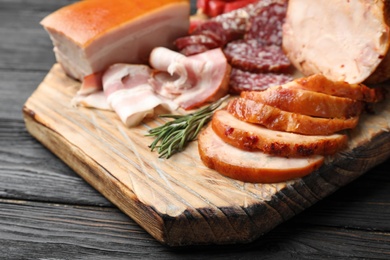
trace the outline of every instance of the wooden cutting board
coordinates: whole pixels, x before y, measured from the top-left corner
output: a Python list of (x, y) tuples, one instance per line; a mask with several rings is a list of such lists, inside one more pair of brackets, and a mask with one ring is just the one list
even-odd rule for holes
[(56, 63), (38, 88), (27, 101), (23, 109), (26, 126), (31, 134), (66, 163), (83, 178), (140, 225), (161, 243), (171, 246), (177, 246), (201, 244), (221, 244), (250, 242), (332, 193), (390, 157), (390, 99), (375, 106), (376, 114), (362, 116), (359, 126), (349, 133), (349, 148), (332, 157), (328, 157), (325, 164), (318, 170), (303, 178), (283, 183), (267, 184), (255, 184), (245, 183), (227, 178), (205, 167), (199, 159), (196, 142), (192, 143), (185, 151), (167, 160), (158, 158), (157, 154), (149, 150), (148, 146), (153, 140), (149, 137), (145, 137), (147, 130), (162, 123), (161, 119), (148, 121), (135, 128), (127, 128), (120, 122), (115, 114), (111, 112), (72, 106), (70, 101), (79, 87), (79, 83), (67, 77)]

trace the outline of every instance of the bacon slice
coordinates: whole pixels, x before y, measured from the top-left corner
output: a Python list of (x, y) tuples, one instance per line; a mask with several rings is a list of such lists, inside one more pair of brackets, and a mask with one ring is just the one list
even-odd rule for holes
[(262, 92), (258, 91), (242, 92), (240, 97), (249, 99), (290, 112), (311, 116), (327, 118), (347, 118), (357, 116), (361, 114), (363, 107), (363, 102), (346, 98), (338, 97), (312, 91), (285, 87), (281, 86), (275, 86), (277, 87), (272, 87)]
[(152, 69), (145, 65), (115, 64), (108, 69), (103, 76), (103, 86), (104, 92), (107, 98), (107, 102), (118, 115), (124, 124), (129, 127), (137, 125), (146, 117), (150, 117), (154, 115), (154, 110), (159, 106), (161, 106), (168, 110), (173, 110), (177, 108), (177, 106), (168, 100), (162, 97), (157, 95), (153, 88), (149, 83), (150, 76), (152, 72)]
[[(231, 67), (228, 63), (221, 49), (219, 48), (207, 51), (199, 54), (186, 57), (179, 53), (170, 50), (166, 48), (158, 47), (153, 50), (150, 56), (150, 63), (152, 67), (161, 71), (154, 75), (153, 83), (160, 94), (171, 98), (173, 97), (173, 101), (181, 107), (187, 110), (196, 108), (201, 106), (208, 102), (212, 102), (222, 97), (227, 94)], [(168, 73), (160, 73), (165, 71)]]
[(302, 158), (289, 158), (269, 155), (260, 151), (245, 151), (228, 144), (221, 139), (213, 130), (210, 125), (199, 135), (198, 142), (198, 146), (200, 157), (204, 164), (208, 167), (215, 170), (221, 174), (231, 178), (246, 182), (254, 182), (269, 183), (280, 182), (302, 177), (309, 174), (320, 167), (324, 161), (324, 157), (320, 155), (315, 155)]
[(89, 108), (93, 108), (97, 109), (106, 110), (112, 111), (112, 107), (110, 105), (107, 101), (107, 97), (106, 96), (102, 90), (98, 91), (96, 91), (89, 94), (83, 95), (78, 94), (72, 98), (71, 103), (74, 106), (80, 106)]
[(278, 108), (248, 99), (240, 98), (235, 98), (229, 102), (226, 109), (230, 113), (239, 119), (248, 122), (262, 125), (270, 129), (308, 135), (326, 135), (335, 133), (342, 130), (355, 128), (360, 118), (357, 116), (346, 119), (334, 118), (318, 118), (285, 111), (278, 109)]
[(77, 93), (77, 95), (87, 95), (92, 93), (101, 91), (103, 89), (102, 82), (102, 77), (104, 73), (104, 71), (98, 71), (100, 72), (93, 73), (88, 75), (83, 78), (81, 86)]
[(247, 123), (236, 118), (227, 111), (221, 110), (215, 113), (212, 120), (212, 126), (215, 133), (224, 141), (238, 148), (246, 150), (260, 150), (265, 153), (279, 156), (294, 157), (301, 157), (315, 155), (332, 155), (346, 147), (347, 141), (347, 136), (342, 134), (322, 135), (302, 135), (273, 130), (258, 125)]

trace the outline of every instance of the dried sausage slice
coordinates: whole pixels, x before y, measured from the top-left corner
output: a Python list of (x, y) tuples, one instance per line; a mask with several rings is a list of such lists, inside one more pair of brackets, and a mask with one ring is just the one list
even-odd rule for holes
[(208, 37), (205, 35), (191, 35), (193, 36), (188, 36), (179, 38), (176, 40), (175, 41), (177, 48), (182, 49), (190, 45), (203, 45), (208, 49), (218, 48), (219, 44), (217, 41), (210, 37)]
[(251, 40), (253, 39), (258, 41), (264, 45), (275, 45), (282, 46), (282, 26), (285, 20), (286, 13), (287, 7), (287, 3), (274, 3), (260, 10), (257, 14), (250, 18), (248, 25), (247, 31), (244, 37), (247, 40)]
[(292, 81), (293, 77), (289, 74), (275, 73), (254, 73), (246, 71), (241, 70), (236, 68), (232, 68), (229, 85), (229, 92), (233, 94), (239, 94), (243, 91), (261, 91), (265, 90), (270, 87), (287, 83)]
[[(207, 21), (203, 22), (196, 28), (192, 31), (190, 37), (194, 35), (203, 35), (210, 38), (219, 44), (217, 47), (224, 47), (227, 43), (238, 39), (242, 39), (247, 31), (248, 27), (249, 20), (257, 15), (260, 11), (269, 6), (276, 3), (282, 5), (286, 4), (287, 0), (261, 0), (263, 1), (258, 1), (252, 4), (249, 4), (241, 8), (214, 17)], [(188, 45), (184, 46), (181, 44), (179, 39), (178, 42), (180, 46), (176, 46), (180, 52), (184, 49), (186, 49), (186, 54), (192, 55), (197, 53), (191, 53), (187, 50), (199, 50), (199, 48), (186, 48), (191, 45), (189, 40)]]
[(259, 151), (246, 151), (239, 149), (224, 142), (213, 130), (210, 125), (199, 135), (198, 142), (198, 146), (200, 157), (204, 164), (208, 167), (215, 170), (221, 174), (231, 178), (246, 182), (272, 183), (281, 182), (302, 177), (309, 174), (320, 167), (324, 161), (324, 157), (320, 155), (316, 155), (302, 158), (289, 158), (269, 155)]
[(246, 71), (259, 72), (277, 72), (285, 70), (290, 67), (291, 63), (287, 57), (283, 52), (282, 48), (277, 45), (264, 45), (254, 39), (252, 40), (238, 40), (228, 43), (226, 47), (224, 48), (224, 52), (230, 64), (234, 67), (236, 67)]

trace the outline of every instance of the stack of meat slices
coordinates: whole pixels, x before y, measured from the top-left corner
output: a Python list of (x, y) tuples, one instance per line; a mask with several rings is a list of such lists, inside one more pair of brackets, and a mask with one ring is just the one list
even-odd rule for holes
[(268, 183), (285, 181), (307, 175), (320, 167), (324, 161), (324, 156), (332, 155), (347, 147), (347, 136), (343, 131), (354, 128), (358, 124), (360, 115), (364, 109), (366, 103), (377, 102), (384, 98), (383, 92), (378, 89), (372, 89), (360, 84), (351, 85), (345, 82), (333, 82), (318, 74), (308, 77), (295, 80), (283, 85), (271, 87), (264, 91), (258, 91), (242, 92), (240, 96), (233, 99), (227, 104), (226, 109), (217, 111), (214, 115), (210, 125), (199, 135), (198, 144), (200, 156), (205, 165), (224, 175), (243, 181)]

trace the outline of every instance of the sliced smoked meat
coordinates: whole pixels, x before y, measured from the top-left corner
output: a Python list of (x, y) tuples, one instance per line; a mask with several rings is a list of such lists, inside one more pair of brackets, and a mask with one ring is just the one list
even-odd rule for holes
[(347, 119), (333, 118), (321, 118), (303, 115), (295, 113), (284, 111), (272, 106), (267, 105), (263, 103), (254, 101), (249, 99), (239, 98), (235, 98), (229, 102), (226, 108), (228, 112), (235, 116), (238, 119), (248, 122), (262, 125), (270, 129), (308, 135), (328, 135), (347, 129), (352, 129), (359, 123), (359, 116), (352, 117)]
[(320, 167), (324, 161), (324, 157), (320, 155), (311, 156), (300, 158), (289, 158), (269, 155), (260, 151), (246, 151), (230, 145), (223, 141), (213, 130), (210, 125), (199, 134), (198, 142), (198, 146), (200, 157), (204, 164), (208, 167), (215, 170), (221, 174), (240, 181), (249, 182), (271, 183), (282, 182), (293, 179), (302, 177), (311, 173)]
[(331, 95), (369, 102), (377, 102), (383, 100), (385, 93), (382, 88), (370, 88), (363, 84), (350, 84), (344, 81), (334, 81), (330, 80), (321, 74), (315, 74), (310, 76), (296, 79), (287, 85), (288, 87), (295, 88), (300, 88)]
[(346, 98), (338, 97), (312, 91), (300, 89), (284, 87), (282, 86), (278, 86), (272, 87), (264, 91), (258, 91), (242, 92), (241, 97), (261, 102), (267, 105), (273, 106), (285, 111), (311, 116), (327, 118), (347, 118), (360, 115), (363, 109), (363, 102)]
[(342, 134), (322, 135), (303, 135), (272, 130), (259, 125), (248, 123), (238, 119), (228, 112), (224, 110), (220, 110), (215, 113), (211, 122), (214, 132), (224, 141), (238, 148), (251, 151), (256, 150), (260, 150), (265, 153), (278, 156), (293, 157), (301, 157), (315, 155), (332, 155), (346, 147), (347, 141), (347, 136)]

